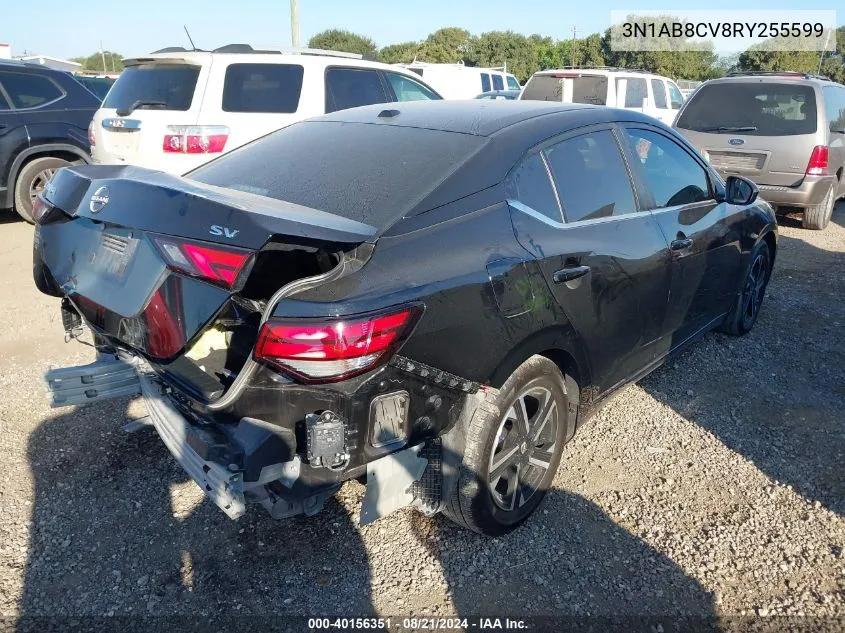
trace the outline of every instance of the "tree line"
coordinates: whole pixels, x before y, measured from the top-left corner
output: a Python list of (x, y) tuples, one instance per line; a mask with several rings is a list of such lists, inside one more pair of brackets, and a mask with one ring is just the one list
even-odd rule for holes
[[(371, 38), (341, 29), (330, 29), (314, 35), (309, 41), (308, 47), (358, 53), (389, 63), (410, 62), (414, 60), (435, 63), (463, 63), (468, 65), (489, 67), (505, 65), (522, 83), (539, 70), (569, 66), (608, 66), (643, 69), (673, 78), (699, 81), (719, 77), (733, 71), (797, 71), (815, 73), (819, 70), (820, 53), (815, 51), (772, 51), (762, 47), (754, 47), (737, 55), (721, 56), (702, 46), (700, 50), (643, 51), (633, 52), (611, 50), (611, 30), (581, 38), (557, 40), (537, 34), (527, 36), (510, 31), (491, 31), (476, 36), (461, 27), (446, 27), (436, 31), (421, 41), (402, 42), (378, 48)], [(845, 25), (836, 30), (836, 51), (825, 53), (821, 60), (821, 73), (845, 84)]]

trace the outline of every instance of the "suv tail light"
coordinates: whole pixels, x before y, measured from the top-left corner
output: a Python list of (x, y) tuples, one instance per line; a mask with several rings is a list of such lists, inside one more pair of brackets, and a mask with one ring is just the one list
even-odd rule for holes
[(295, 376), (304, 382), (333, 382), (366, 372), (386, 362), (411, 332), (423, 311), (422, 306), (410, 306), (394, 312), (317, 321), (309, 320), (274, 320), (266, 322), (260, 331), (254, 353), (255, 359), (267, 362)]
[(152, 236), (153, 242), (170, 268), (190, 276), (200, 278), (214, 284), (230, 289), (252, 254), (251, 251), (229, 247), (221, 247), (202, 242), (174, 238), (166, 236)]
[(88, 129), (88, 139), (90, 147), (93, 148), (95, 145), (94, 126), (95, 124), (93, 119), (89, 124)]
[(223, 152), (229, 133), (229, 127), (205, 125), (203, 126), (167, 126), (167, 132), (163, 140), (163, 151), (167, 153), (187, 153), (194, 154), (217, 153)]
[(814, 147), (808, 164), (806, 170), (806, 175), (828, 175), (828, 150), (827, 146), (821, 145)]

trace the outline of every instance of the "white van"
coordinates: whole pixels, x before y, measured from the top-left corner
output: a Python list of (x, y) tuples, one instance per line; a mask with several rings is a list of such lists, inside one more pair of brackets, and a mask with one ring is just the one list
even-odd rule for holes
[(442, 98), (415, 74), (394, 66), (363, 59), (361, 55), (312, 49), (253, 49), (250, 45), (235, 44), (209, 51), (191, 51), (180, 48), (163, 49), (147, 56), (124, 61), (125, 69), (109, 91), (88, 129), (94, 163), (137, 165), (181, 175), (216, 157), (273, 131), (304, 119), (338, 110), (371, 104)]
[(538, 100), (601, 105), (643, 112), (671, 126), (684, 100), (681, 90), (671, 79), (644, 71), (613, 68), (567, 68), (537, 72), (528, 81), (519, 98), (523, 100)]
[(415, 62), (408, 64), (396, 64), (418, 75), (445, 99), (474, 99), (480, 94), (492, 91), (511, 90), (520, 90), (520, 84), (515, 76), (506, 72), (504, 68), (486, 68), (465, 66), (461, 63), (454, 64)]

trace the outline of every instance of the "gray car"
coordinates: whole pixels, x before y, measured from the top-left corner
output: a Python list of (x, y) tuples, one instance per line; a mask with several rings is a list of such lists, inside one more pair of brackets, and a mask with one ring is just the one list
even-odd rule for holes
[(824, 229), (829, 222), (836, 200), (845, 194), (845, 86), (825, 78), (806, 74), (780, 72), (734, 74), (702, 84), (682, 107), (674, 125), (704, 156), (722, 176), (741, 175), (753, 180), (759, 187), (761, 196), (781, 212), (803, 210), (803, 227), (811, 229)]

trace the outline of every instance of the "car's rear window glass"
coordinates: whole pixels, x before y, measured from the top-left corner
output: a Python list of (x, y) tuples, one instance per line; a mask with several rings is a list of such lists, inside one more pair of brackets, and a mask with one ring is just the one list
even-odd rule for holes
[(47, 77), (41, 75), (10, 72), (8, 73), (0, 73), (0, 82), (11, 99), (13, 106), (20, 109), (37, 107), (55, 101), (63, 96), (61, 89)]
[(597, 75), (573, 77), (559, 77), (551, 75), (537, 75), (530, 79), (525, 87), (521, 99), (526, 100), (552, 101), (599, 105), (606, 105), (608, 80), (606, 76)]
[(228, 112), (275, 113), (293, 113), (297, 111), (302, 87), (303, 69), (302, 65), (280, 64), (233, 63), (227, 67), (225, 75), (222, 102), (222, 110)]
[(200, 71), (200, 66), (163, 63), (132, 65), (123, 71), (110, 90), (103, 104), (104, 108), (128, 109), (149, 108), (176, 111), (186, 111), (190, 108)]
[(787, 83), (760, 82), (746, 83), (733, 81), (702, 86), (691, 96), (676, 125), (680, 128), (701, 132), (728, 133), (740, 132), (744, 135), (769, 136), (783, 136), (815, 133), (817, 126), (816, 99), (812, 86)]
[(487, 138), (465, 134), (388, 125), (323, 121), (306, 121), (282, 129), (221, 157), (191, 172), (188, 177), (208, 184), (237, 189), (310, 207), (380, 227), (387, 226), (410, 210), (486, 143)]
[(506, 194), (509, 200), (515, 200), (540, 213), (558, 223), (562, 222), (561, 212), (556, 198), (548, 172), (540, 155), (535, 153), (529, 156), (517, 167), (510, 174), (506, 182)]

